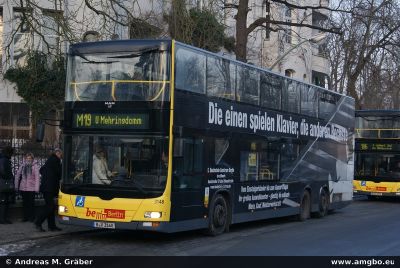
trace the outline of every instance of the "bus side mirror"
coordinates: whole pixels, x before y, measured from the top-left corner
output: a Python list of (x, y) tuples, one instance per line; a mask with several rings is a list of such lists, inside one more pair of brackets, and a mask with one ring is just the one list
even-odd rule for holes
[(45, 123), (43, 122), (41, 122), (36, 125), (36, 142), (43, 142), (44, 138), (45, 130)]

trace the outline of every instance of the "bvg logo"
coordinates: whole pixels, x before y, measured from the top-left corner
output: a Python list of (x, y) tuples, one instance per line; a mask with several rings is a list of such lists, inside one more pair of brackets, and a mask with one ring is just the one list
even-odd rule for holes
[(87, 207), (86, 215), (87, 217), (91, 217), (96, 219), (97, 220), (116, 219), (125, 219), (125, 211), (123, 210), (108, 209), (104, 209), (104, 211), (99, 211), (91, 210), (88, 208)]

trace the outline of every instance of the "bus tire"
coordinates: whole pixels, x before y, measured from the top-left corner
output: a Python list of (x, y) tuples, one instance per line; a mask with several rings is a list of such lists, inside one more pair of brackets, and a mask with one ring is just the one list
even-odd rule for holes
[(315, 212), (315, 217), (320, 218), (321, 218), (327, 215), (329, 210), (329, 196), (328, 191), (324, 188), (322, 188), (320, 193), (319, 200), (319, 208), (317, 212)]
[(309, 191), (305, 190), (301, 198), (300, 207), (300, 212), (298, 218), (300, 221), (304, 221), (310, 218), (311, 212), (311, 197)]
[(209, 222), (209, 226), (207, 231), (207, 235), (208, 234), (212, 236), (216, 236), (221, 234), (228, 230), (229, 226), (229, 217), (230, 219), (229, 212), (227, 202), (223, 196), (219, 194), (213, 199), (213, 200), (210, 207)]

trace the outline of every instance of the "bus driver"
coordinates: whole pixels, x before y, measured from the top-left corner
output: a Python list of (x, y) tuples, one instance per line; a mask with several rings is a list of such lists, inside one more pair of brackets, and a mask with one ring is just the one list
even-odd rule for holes
[(108, 169), (107, 161), (105, 156), (105, 152), (103, 148), (101, 147), (97, 147), (93, 156), (93, 184), (105, 184), (107, 185), (111, 183), (111, 181), (110, 177), (112, 176), (112, 172)]

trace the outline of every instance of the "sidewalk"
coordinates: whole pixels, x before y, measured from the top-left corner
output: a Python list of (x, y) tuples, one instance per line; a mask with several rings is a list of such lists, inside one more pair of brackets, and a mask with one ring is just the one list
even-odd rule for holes
[(0, 245), (12, 243), (27, 240), (31, 240), (49, 237), (53, 237), (63, 235), (70, 233), (89, 231), (94, 229), (91, 228), (76, 226), (65, 225), (59, 224), (56, 219), (56, 225), (62, 229), (62, 231), (47, 231), (47, 221), (42, 225), (46, 232), (40, 232), (36, 230), (34, 224), (31, 222), (21, 222), (22, 216), (22, 208), (17, 205), (10, 208), (10, 218), (13, 223), (11, 224), (0, 224)]
[(63, 231), (47, 231), (47, 226), (46, 222), (42, 225), (46, 232), (40, 232), (36, 231), (33, 223), (29, 222), (19, 222), (14, 219), (13, 224), (4, 224), (0, 225), (0, 245), (22, 241), (28, 240), (32, 240), (42, 238), (53, 237), (63, 235), (70, 233), (89, 231), (94, 229), (85, 227), (73, 226), (57, 224)]

